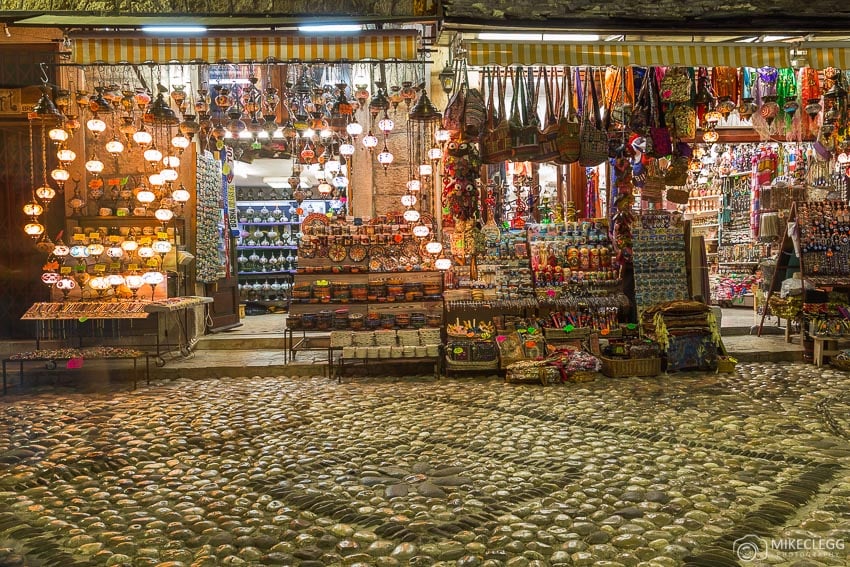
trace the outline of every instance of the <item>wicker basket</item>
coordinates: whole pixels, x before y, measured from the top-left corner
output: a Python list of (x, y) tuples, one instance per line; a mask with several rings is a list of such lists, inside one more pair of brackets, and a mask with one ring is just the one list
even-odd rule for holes
[(727, 356), (719, 356), (717, 359), (717, 373), (734, 373), (737, 363), (737, 359)]
[(602, 373), (606, 376), (614, 378), (631, 377), (646, 377), (659, 375), (661, 372), (661, 357), (634, 359), (621, 359), (607, 358), (603, 356), (599, 357), (602, 362)]

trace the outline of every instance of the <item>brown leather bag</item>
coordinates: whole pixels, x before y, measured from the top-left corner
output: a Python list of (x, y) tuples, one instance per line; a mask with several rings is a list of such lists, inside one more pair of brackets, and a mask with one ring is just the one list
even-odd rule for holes
[(539, 150), (535, 160), (542, 162), (549, 162), (560, 156), (558, 146), (559, 124), (556, 116), (555, 116), (549, 79), (545, 66), (542, 72), (542, 79), (544, 86), (546, 101), (546, 106), (545, 121), (543, 127), (538, 134)]
[[(491, 73), (485, 72), (489, 79), (487, 85), (488, 91), (488, 109), (486, 125), (480, 139), (480, 155), (482, 163), (495, 164), (511, 159), (513, 153), (512, 149), (510, 128), (505, 108), (505, 96), (507, 72), (504, 77), (504, 81), (500, 80), (500, 70), (496, 67)], [(498, 114), (494, 101), (497, 87), (499, 90), (498, 97), (499, 103)]]

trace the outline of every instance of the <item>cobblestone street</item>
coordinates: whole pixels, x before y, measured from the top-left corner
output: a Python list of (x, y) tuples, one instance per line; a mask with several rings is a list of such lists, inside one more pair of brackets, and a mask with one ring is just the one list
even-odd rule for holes
[[(87, 565), (180, 566), (234, 565), (523, 566), (548, 565), (648, 566), (703, 565), (848, 565), (850, 530), (850, 374), (809, 365), (763, 363), (739, 365), (737, 374), (682, 374), (650, 379), (598, 379), (594, 382), (544, 387), (475, 379), (429, 381), (362, 379), (340, 385), (325, 378), (249, 377), (161, 382), (136, 391), (84, 394), (57, 388), (0, 399), (0, 566), (35, 565), (66, 567)], [(772, 549), (781, 537), (816, 546), (804, 552)]]

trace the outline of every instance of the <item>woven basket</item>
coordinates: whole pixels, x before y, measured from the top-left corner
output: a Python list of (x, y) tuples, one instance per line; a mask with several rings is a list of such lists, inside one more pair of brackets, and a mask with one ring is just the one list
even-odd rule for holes
[(736, 368), (737, 360), (736, 358), (725, 356), (721, 356), (717, 358), (717, 373), (734, 373)]
[(348, 347), (352, 345), (352, 333), (345, 331), (332, 331), (330, 337), (330, 347), (337, 348)]
[(636, 359), (621, 359), (607, 358), (603, 356), (600, 359), (602, 363), (602, 373), (606, 376), (614, 378), (631, 377), (644, 377), (655, 376), (661, 373), (661, 358), (659, 357)]

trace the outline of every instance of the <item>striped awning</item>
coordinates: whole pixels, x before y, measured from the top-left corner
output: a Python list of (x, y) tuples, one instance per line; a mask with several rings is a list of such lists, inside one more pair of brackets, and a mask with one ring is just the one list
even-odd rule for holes
[(801, 50), (805, 52), (811, 67), (818, 69), (823, 69), (829, 67), (834, 67), (840, 69), (850, 69), (850, 45), (846, 44), (827, 44), (805, 43), (800, 46)]
[(271, 60), (328, 61), (392, 60), (413, 61), (418, 59), (419, 38), (416, 31), (393, 31), (389, 32), (371, 32), (348, 36), (278, 35), (249, 36), (245, 35), (224, 35), (182, 38), (174, 37), (105, 37), (81, 36), (73, 39), (72, 62), (76, 64), (129, 64), (181, 62), (229, 63), (256, 62)]
[(711, 43), (692, 44), (688, 43), (607, 42), (577, 43), (465, 41), (468, 64), (472, 66), (501, 65), (562, 65), (575, 66), (588, 65), (599, 66), (610, 65), (622, 67), (629, 66), (664, 66), (673, 64), (682, 66), (781, 67), (790, 67), (789, 45), (785, 44)]

